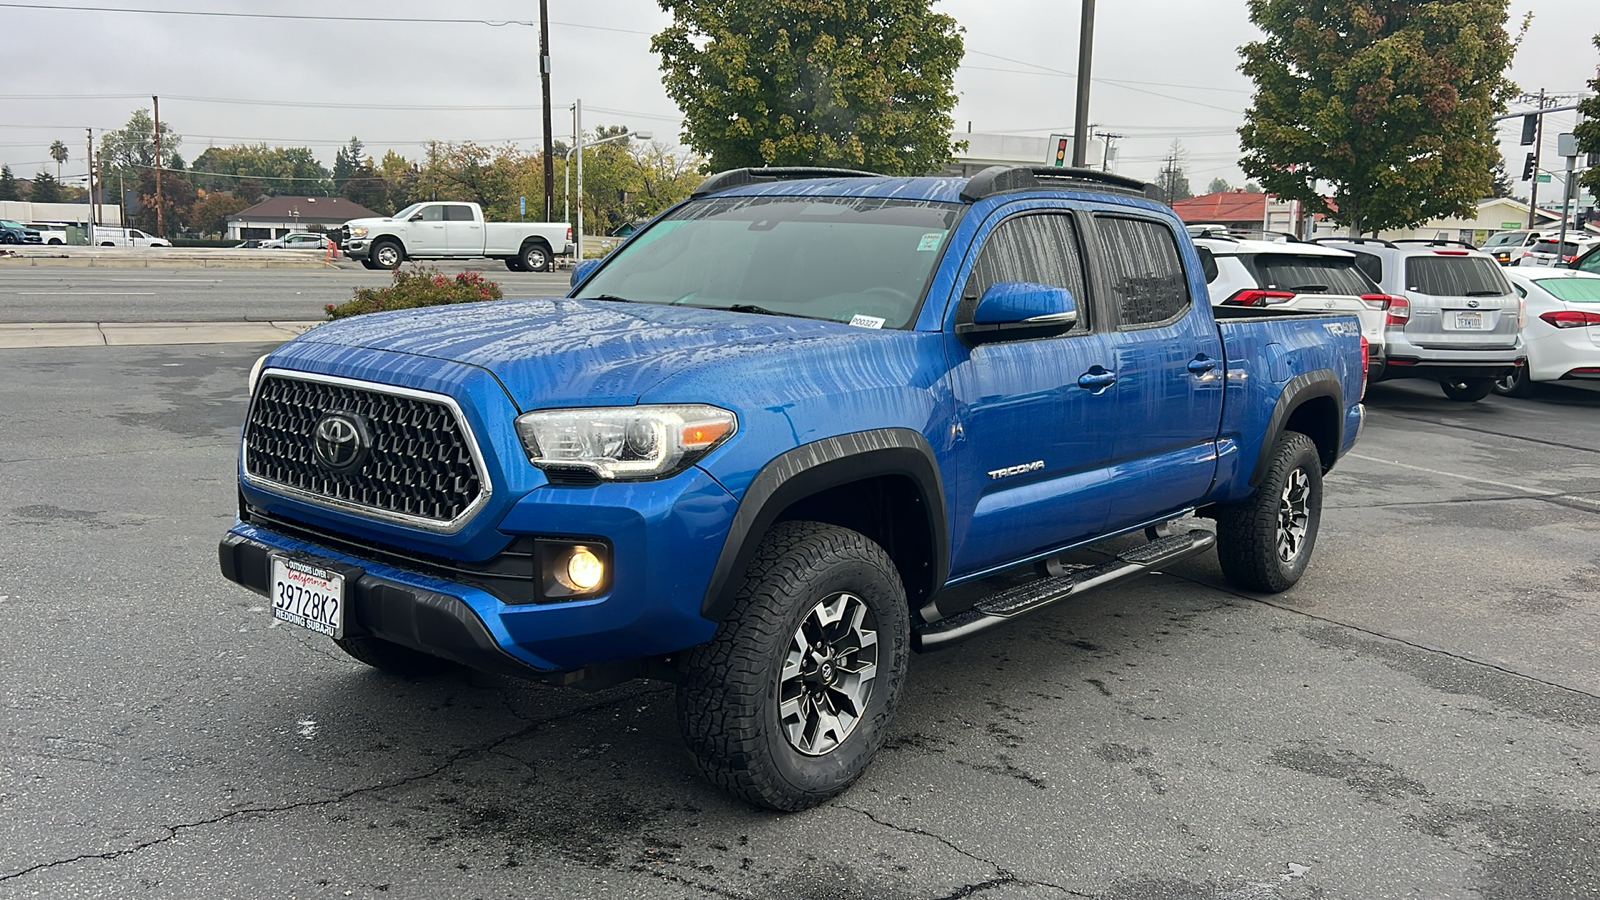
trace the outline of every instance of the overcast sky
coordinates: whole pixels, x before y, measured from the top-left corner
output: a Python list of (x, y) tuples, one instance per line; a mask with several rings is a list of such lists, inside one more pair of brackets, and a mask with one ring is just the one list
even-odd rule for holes
[[(46, 148), (60, 138), (72, 152), (64, 176), (84, 173), (85, 127), (117, 128), (153, 94), (161, 94), (161, 114), (184, 137), (180, 152), (190, 161), (208, 146), (247, 142), (310, 147), (330, 166), (337, 147), (356, 134), (377, 157), (390, 148), (415, 158), (426, 140), (514, 141), (532, 151), (540, 140), (537, 28), (522, 24), (296, 21), (89, 11), (88, 7), (347, 16), (529, 20), (538, 14), (534, 0), (395, 0), (362, 6), (192, 0), (39, 0), (31, 4), (0, 3), (0, 32), (8, 77), (0, 95), (0, 157), (21, 179), (54, 167)], [(1218, 176), (1240, 185), (1237, 133), (1251, 85), (1237, 70), (1237, 46), (1256, 38), (1242, 0), (1105, 0), (1097, 5), (1091, 121), (1119, 134), (1120, 172), (1152, 178), (1174, 137), (1182, 141), (1196, 193)], [(956, 82), (959, 101), (953, 115), (958, 130), (1041, 135), (1072, 130), (1079, 3), (1060, 0), (942, 0), (934, 5), (964, 26), (967, 52)], [(677, 144), (679, 113), (664, 93), (648, 37), (668, 21), (653, 0), (550, 0), (554, 127), (558, 139), (569, 139), (573, 99), (584, 100), (586, 126), (623, 124)], [(1578, 94), (1594, 75), (1600, 55), (1589, 40), (1600, 28), (1596, 0), (1512, 0), (1513, 25), (1531, 8), (1536, 17), (1510, 73), (1523, 90)], [(1513, 126), (1503, 128), (1514, 178), (1522, 166)], [(1575, 119), (1566, 113), (1546, 129), (1547, 150), (1553, 154), (1556, 132), (1570, 130)]]

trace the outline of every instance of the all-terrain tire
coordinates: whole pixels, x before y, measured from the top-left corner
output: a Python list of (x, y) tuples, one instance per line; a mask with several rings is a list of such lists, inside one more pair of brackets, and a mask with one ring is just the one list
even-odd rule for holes
[(390, 674), (411, 677), (438, 674), (459, 668), (458, 664), (392, 642), (369, 636), (337, 638), (334, 642), (350, 656), (361, 662)]
[[(805, 810), (844, 791), (860, 776), (883, 741), (903, 687), (909, 653), (909, 609), (899, 574), (884, 549), (856, 531), (814, 522), (779, 523), (764, 536), (733, 607), (710, 641), (689, 651), (682, 661), (676, 702), (682, 735), (703, 774), (714, 784), (753, 805), (781, 811)], [(836, 681), (805, 640), (820, 611), (854, 609), (842, 619), (872, 628), (874, 671), (851, 726), (840, 734), (838, 718), (810, 732), (805, 713), (835, 708), (831, 694), (825, 706), (782, 697), (802, 681), (798, 673), (808, 666), (815, 691), (826, 692)], [(834, 673), (854, 673), (859, 692), (868, 642), (860, 639), (858, 652), (825, 655), (837, 663)]]
[(1286, 431), (1271, 453), (1266, 473), (1250, 498), (1237, 504), (1220, 504), (1213, 508), (1217, 526), (1217, 552), (1221, 569), (1229, 582), (1239, 588), (1266, 593), (1282, 592), (1295, 584), (1303, 574), (1313, 552), (1318, 531), (1323, 494), (1322, 463), (1315, 443), (1303, 433)]
[(1489, 395), (1493, 388), (1495, 381), (1491, 378), (1472, 378), (1439, 383), (1446, 397), (1456, 402), (1475, 402), (1483, 399)]

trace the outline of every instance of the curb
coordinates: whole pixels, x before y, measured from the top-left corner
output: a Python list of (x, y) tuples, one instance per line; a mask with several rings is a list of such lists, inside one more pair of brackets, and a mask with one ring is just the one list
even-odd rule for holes
[(288, 259), (239, 259), (173, 256), (164, 254), (154, 258), (148, 257), (0, 256), (0, 266), (31, 267), (109, 268), (163, 268), (306, 269), (343, 270), (339, 265), (320, 259), (310, 260)]
[(153, 323), (50, 323), (0, 324), (0, 350), (100, 346), (140, 346), (231, 343), (282, 343), (322, 323), (302, 321), (275, 322)]

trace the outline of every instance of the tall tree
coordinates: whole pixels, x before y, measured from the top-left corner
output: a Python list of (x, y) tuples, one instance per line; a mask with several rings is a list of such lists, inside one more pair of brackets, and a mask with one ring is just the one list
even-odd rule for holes
[[(1249, 18), (1267, 37), (1241, 47), (1242, 70), (1256, 82), (1256, 94), (1240, 132), (1245, 154), (1240, 166), (1277, 197), (1302, 201), (1308, 212), (1322, 212), (1355, 234), (1413, 226), (1439, 216), (1470, 216), (1490, 189), (1492, 160), (1497, 154), (1491, 117), (1503, 109), (1515, 86), (1504, 76), (1517, 45), (1505, 30), (1509, 0), (1327, 0), (1312, 4), (1297, 0), (1248, 0)], [(1321, 194), (1319, 182), (1332, 189), (1331, 205)]]
[[(1594, 94), (1579, 103), (1579, 110), (1583, 119), (1575, 130), (1579, 143), (1579, 150), (1583, 153), (1600, 153), (1600, 69), (1597, 69), (1596, 77), (1588, 82), (1589, 88)], [(1579, 179), (1579, 183), (1588, 189), (1592, 195), (1600, 196), (1600, 165), (1591, 165)], [(1596, 34), (1592, 40), (1596, 48), (1600, 50), (1600, 34)]]
[(19, 183), (8, 165), (0, 164), (0, 201), (12, 200), (21, 200), (21, 191)]
[(58, 170), (56, 175), (58, 182), (61, 176), (61, 167), (69, 158), (69, 151), (67, 145), (62, 141), (58, 139), (51, 144), (49, 149), (49, 153), (52, 159), (56, 162)]
[(213, 192), (198, 198), (193, 205), (188, 221), (201, 233), (220, 236), (227, 231), (226, 218), (245, 209), (250, 204), (242, 199), (223, 192)]
[(36, 203), (55, 203), (62, 202), (64, 198), (59, 181), (47, 171), (41, 170), (36, 175), (32, 181), (29, 193), (29, 199)]
[(1156, 184), (1162, 201), (1168, 204), (1194, 196), (1187, 175), (1187, 152), (1183, 147), (1181, 141), (1175, 139), (1170, 145), (1167, 157), (1158, 173)]
[(352, 136), (347, 146), (337, 149), (332, 174), (335, 190), (342, 192), (347, 182), (356, 169), (360, 167), (365, 159), (364, 152), (364, 145), (357, 137)]
[(1214, 177), (1208, 185), (1207, 192), (1211, 193), (1229, 192), (1233, 190), (1232, 186), (1225, 178), (1219, 177)]
[(660, 55), (665, 87), (685, 115), (684, 142), (705, 157), (708, 170), (767, 165), (845, 166), (889, 174), (924, 174), (938, 169), (950, 159), (954, 76), (965, 50), (960, 28), (953, 17), (932, 12), (927, 0), (656, 0), (674, 21), (652, 39), (652, 50)]
[[(102, 176), (109, 185), (119, 176), (130, 186), (138, 181), (142, 172), (154, 168), (156, 159), (154, 122), (148, 108), (140, 108), (132, 114), (124, 128), (105, 132), (101, 139)], [(161, 125), (161, 143), (164, 167), (182, 168), (182, 160), (175, 153), (183, 138), (172, 129), (169, 122), (163, 121)]]
[(1491, 167), (1491, 183), (1490, 190), (1487, 196), (1493, 198), (1508, 198), (1512, 196), (1513, 186), (1508, 175), (1503, 157), (1497, 154)]

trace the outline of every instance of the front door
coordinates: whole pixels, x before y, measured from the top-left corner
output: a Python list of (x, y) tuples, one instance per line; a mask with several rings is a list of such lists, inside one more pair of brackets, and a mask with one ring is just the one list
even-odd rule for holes
[(446, 229), (444, 204), (431, 204), (421, 208), (412, 218), (421, 220), (410, 222), (407, 231), (408, 240), (407, 252), (411, 255), (424, 256), (443, 255), (448, 247)]
[(1209, 302), (1203, 288), (1192, 291), (1171, 226), (1164, 220), (1119, 214), (1097, 214), (1094, 224), (1107, 294), (1115, 306), (1116, 326), (1107, 333), (1116, 377), (1118, 431), (1116, 441), (1113, 493), (1107, 531), (1115, 531), (1191, 506), (1207, 494), (1215, 476), (1225, 377), (1221, 336), (1208, 310), (1199, 308)]
[(1115, 409), (1118, 388), (1097, 377), (1111, 362), (1100, 312), (1087, 292), (1079, 222), (1073, 211), (1035, 202), (978, 236), (982, 249), (966, 273), (956, 321), (968, 320), (983, 290), (1000, 281), (1026, 281), (1068, 288), (1078, 305), (1079, 321), (1067, 335), (969, 346), (946, 328), (957, 429), (952, 476), (954, 480), (952, 578), (970, 575), (1097, 534), (1105, 524), (1111, 489), (1106, 472), (1117, 427)]

